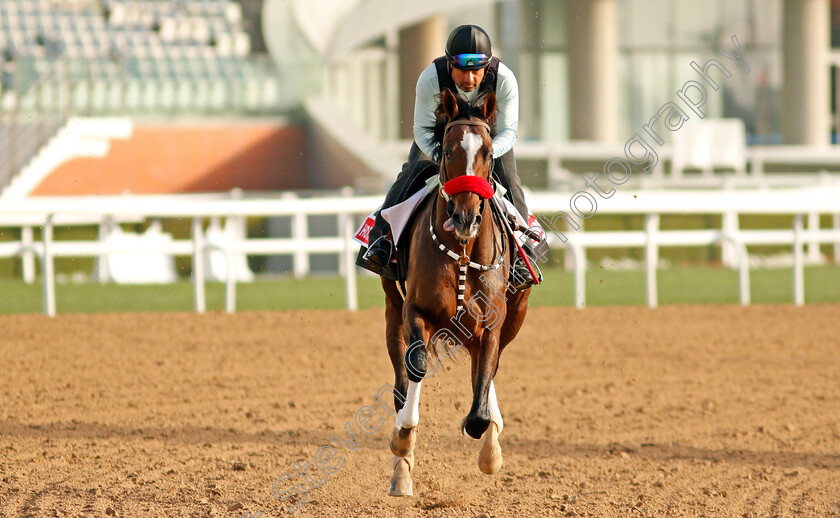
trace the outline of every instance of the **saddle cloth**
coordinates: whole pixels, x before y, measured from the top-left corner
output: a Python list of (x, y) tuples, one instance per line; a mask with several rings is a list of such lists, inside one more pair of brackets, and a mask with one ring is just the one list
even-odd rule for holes
[[(390, 224), (394, 245), (397, 249), (402, 234), (405, 230), (415, 210), (428, 195), (437, 191), (439, 187), (439, 177), (435, 175), (426, 180), (426, 188), (420, 190), (403, 202), (382, 211), (382, 217)], [(504, 197), (505, 189), (497, 183), (495, 197), (501, 201), (507, 212), (515, 216), (519, 224), (527, 227), (539, 233), (540, 240), (531, 240), (534, 247), (538, 247), (538, 243), (545, 242), (546, 233), (539, 222), (533, 214), (529, 212), (527, 220), (519, 212), (511, 202)], [(375, 221), (375, 210), (367, 217), (355, 233), (353, 239), (365, 248), (369, 245), (368, 237)], [(522, 232), (515, 230), (515, 235), (520, 243), (524, 242)]]

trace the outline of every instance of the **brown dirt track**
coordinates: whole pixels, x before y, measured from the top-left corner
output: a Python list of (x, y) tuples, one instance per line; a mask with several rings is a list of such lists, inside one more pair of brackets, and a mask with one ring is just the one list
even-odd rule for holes
[[(506, 424), (501, 439), (506, 461), (499, 475), (483, 476), (476, 467), (477, 445), (460, 436), (457, 426), (469, 407), (467, 360), (461, 355), (423, 384), (414, 498), (395, 499), (385, 496), (391, 467), (386, 438), (393, 421), (371, 435), (357, 433), (359, 451), (341, 450), (346, 464), (319, 489), (309, 489), (309, 501), (294, 516), (605, 516), (840, 516), (840, 332), (840, 304), (806, 306), (610, 308), (532, 309), (521, 335), (504, 354), (496, 385)], [(0, 356), (3, 360), (0, 403), (0, 516), (245, 516), (285, 516), (284, 505), (269, 494), (272, 482), (296, 462), (309, 462), (332, 435), (346, 436), (344, 425), (392, 375), (383, 342), (382, 310), (356, 313), (303, 311), (278, 313), (61, 315), (54, 319), (33, 315), (0, 317)]]

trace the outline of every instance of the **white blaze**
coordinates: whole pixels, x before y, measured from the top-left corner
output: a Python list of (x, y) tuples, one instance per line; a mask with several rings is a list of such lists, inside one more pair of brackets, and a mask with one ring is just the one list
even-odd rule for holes
[(461, 145), (466, 152), (467, 158), (466, 175), (475, 175), (474, 168), (475, 157), (482, 144), (482, 140), (480, 136), (474, 133), (467, 131), (464, 135)]

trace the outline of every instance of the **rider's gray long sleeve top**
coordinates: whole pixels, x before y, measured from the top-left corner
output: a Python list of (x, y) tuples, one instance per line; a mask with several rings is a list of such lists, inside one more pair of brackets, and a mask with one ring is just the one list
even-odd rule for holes
[[(512, 71), (502, 63), (499, 63), (497, 77), (496, 93), (498, 110), (496, 121), (497, 133), (492, 142), (493, 151), (492, 158), (497, 158), (508, 152), (512, 147), (517, 137), (519, 104), (518, 97), (518, 84)], [(440, 90), (434, 62), (422, 72), (417, 80), (413, 131), (415, 141), (422, 151), (429, 157), (433, 156), (434, 148), (432, 144), (433, 134), (431, 128), (435, 123), (435, 110), (439, 103)], [(456, 86), (459, 94), (463, 95), (471, 102), (478, 94), (478, 88), (470, 92), (465, 92)]]

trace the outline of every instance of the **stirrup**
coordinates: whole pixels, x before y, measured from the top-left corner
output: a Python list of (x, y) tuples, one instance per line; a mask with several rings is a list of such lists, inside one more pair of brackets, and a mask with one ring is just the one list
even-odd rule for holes
[[(521, 257), (517, 257), (511, 270), (510, 281), (516, 291), (528, 288), (536, 284), (530, 273), (524, 261)], [(535, 261), (529, 257), (532, 267), (537, 276), (538, 281), (541, 283), (543, 279), (541, 271)]]
[(375, 273), (379, 274), (389, 266), (393, 252), (393, 246), (390, 240), (385, 236), (380, 236), (369, 246), (362, 259), (366, 262), (365, 267)]

